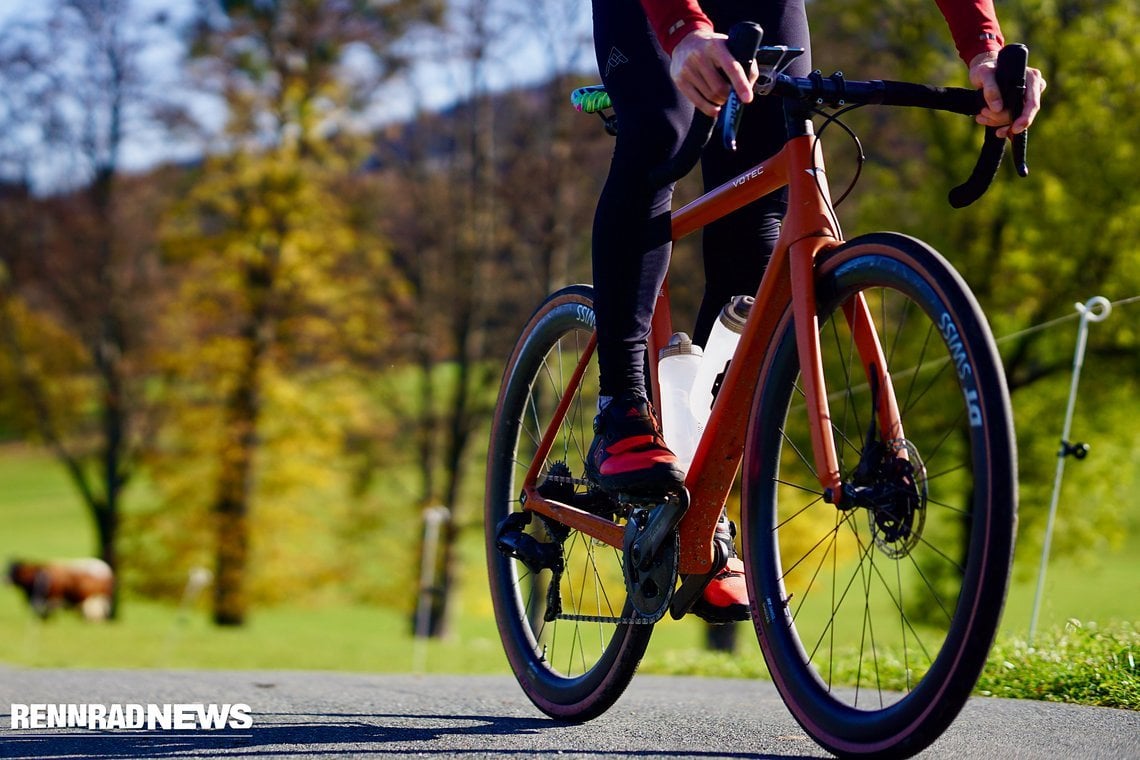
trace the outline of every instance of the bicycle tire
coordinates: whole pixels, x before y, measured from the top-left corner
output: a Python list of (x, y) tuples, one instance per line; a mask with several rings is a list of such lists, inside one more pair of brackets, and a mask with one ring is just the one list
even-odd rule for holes
[[(512, 671), (529, 699), (544, 713), (564, 721), (586, 721), (601, 714), (619, 698), (630, 681), (648, 645), (653, 625), (559, 619), (544, 622), (545, 595), (551, 581), (551, 572), (532, 573), (523, 562), (500, 553), (496, 547), (496, 529), (509, 513), (522, 511), (521, 485), (546, 426), (549, 412), (567, 388), (567, 378), (579, 360), (594, 329), (593, 289), (578, 284), (552, 294), (529, 320), (506, 367), (493, 420), (488, 457), (485, 520), (488, 573), (497, 626)], [(567, 528), (568, 533), (562, 545), (565, 568), (560, 586), (563, 610), (574, 615), (622, 619), (632, 618), (622, 571), (622, 552)], [(597, 370), (595, 358), (574, 393), (574, 399), (543, 468), (544, 476), (556, 462), (564, 463), (571, 478), (581, 480), (597, 402)], [(538, 541), (552, 540), (541, 519), (534, 518), (528, 529)], [(579, 483), (573, 486), (579, 494), (586, 488)]]
[[(797, 722), (823, 747), (841, 756), (911, 756), (931, 744), (959, 714), (981, 672), (998, 627), (1012, 560), (1017, 504), (1016, 450), (1009, 399), (1000, 358), (983, 312), (961, 277), (939, 253), (919, 241), (889, 232), (858, 238), (818, 257), (816, 284), (821, 347), (841, 474), (847, 483), (873, 470), (855, 470), (858, 460), (880, 458), (879, 479), (900, 487), (889, 501), (893, 517), (877, 507), (843, 509), (827, 503), (812, 469), (805, 411), (793, 407), (802, 395), (797, 383), (799, 367), (790, 307), (785, 313), (765, 365), (751, 416), (746, 448), (742, 525), (749, 590), (762, 651), (777, 688)], [(852, 347), (841, 305), (856, 293), (864, 293), (874, 319), (899, 405), (905, 438), (876, 448), (865, 443), (873, 427), (870, 386)]]

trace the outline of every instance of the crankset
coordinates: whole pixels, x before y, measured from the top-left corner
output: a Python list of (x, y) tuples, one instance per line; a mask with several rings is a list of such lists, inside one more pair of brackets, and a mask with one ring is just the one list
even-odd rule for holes
[(629, 602), (639, 616), (653, 622), (661, 619), (668, 608), (677, 584), (679, 560), (679, 534), (676, 528), (689, 505), (688, 492), (683, 489), (679, 493), (670, 495), (659, 503), (648, 505), (632, 505), (625, 531), (623, 545), (625, 578)]

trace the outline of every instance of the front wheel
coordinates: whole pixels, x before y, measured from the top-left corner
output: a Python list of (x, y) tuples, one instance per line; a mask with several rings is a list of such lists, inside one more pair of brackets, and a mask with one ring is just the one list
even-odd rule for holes
[[(551, 295), (530, 319), (506, 368), (494, 417), (489, 450), (485, 504), (486, 554), (496, 621), (509, 664), (525, 693), (540, 710), (559, 719), (581, 721), (601, 715), (623, 693), (644, 653), (652, 632), (652, 624), (625, 622), (635, 618), (626, 593), (621, 551), (569, 528), (523, 510), (522, 483), (561, 399), (570, 398), (566, 415), (556, 430), (553, 448), (541, 467), (538, 489), (551, 488), (559, 500), (603, 513), (613, 505), (583, 484), (586, 453), (593, 436), (592, 425), (598, 399), (596, 359), (590, 358), (594, 323), (592, 289), (575, 285)], [(510, 515), (515, 528), (514, 545), (527, 546), (535, 556), (548, 557), (547, 566), (561, 562), (561, 573), (500, 552), (500, 528)], [(571, 386), (570, 377), (584, 356), (590, 362), (578, 386)]]
[[(826, 501), (815, 472), (791, 314), (785, 314), (766, 365), (751, 419), (745, 466), (742, 524), (749, 585), (762, 650), (775, 683), (794, 717), (819, 744), (840, 755), (910, 756), (932, 743), (960, 711), (980, 674), (998, 626), (1012, 558), (1016, 513), (1016, 460), (1011, 411), (1001, 363), (983, 313), (960, 277), (940, 255), (917, 240), (881, 233), (859, 238), (821, 256), (817, 264), (817, 305), (824, 374), (842, 481), (858, 488), (862, 498), (835, 505)], [(866, 300), (896, 395), (903, 433), (886, 441), (876, 421), (874, 382), (868, 382), (843, 307), (859, 294)]]

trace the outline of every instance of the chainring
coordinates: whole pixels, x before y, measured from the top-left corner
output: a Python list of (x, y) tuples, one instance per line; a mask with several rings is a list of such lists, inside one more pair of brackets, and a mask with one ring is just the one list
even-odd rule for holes
[(631, 550), (645, 526), (646, 512), (639, 510), (632, 515), (626, 527), (623, 545), (623, 562), (628, 598), (630, 603), (639, 616), (655, 621), (663, 617), (668, 608), (678, 581), (679, 553), (679, 531), (673, 531), (672, 540), (666, 540), (648, 567), (640, 570), (631, 559)]

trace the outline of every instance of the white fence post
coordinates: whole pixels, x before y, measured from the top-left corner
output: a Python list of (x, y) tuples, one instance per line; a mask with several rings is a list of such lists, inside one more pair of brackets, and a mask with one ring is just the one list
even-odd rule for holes
[(435, 568), (441, 527), (450, 517), (450, 511), (444, 506), (427, 507), (423, 512), (424, 526), (419, 594), (418, 595), (414, 636), (416, 640), (413, 666), (414, 672), (422, 672), (426, 662), (426, 652), (425, 643), (429, 635), (432, 601), (435, 584)]
[(1112, 304), (1101, 295), (1090, 299), (1084, 304), (1076, 303), (1075, 307), (1080, 315), (1078, 334), (1074, 355), (1073, 372), (1055, 474), (1053, 490), (1043, 546), (1038, 578), (1027, 643), (1032, 647), (1042, 598), (1045, 577), (1066, 457), (1071, 454), (1082, 460), (1088, 452), (1088, 446), (1082, 443), (1072, 444), (1069, 439), (1077, 391), (1086, 347), (1089, 322), (1101, 322), (1111, 314)]

